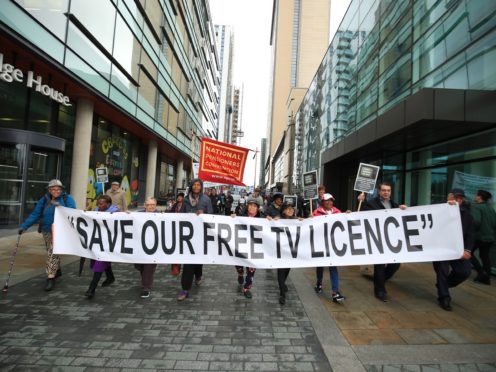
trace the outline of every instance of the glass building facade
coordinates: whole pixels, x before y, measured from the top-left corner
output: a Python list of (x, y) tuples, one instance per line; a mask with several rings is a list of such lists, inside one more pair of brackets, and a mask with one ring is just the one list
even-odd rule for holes
[(496, 62), (496, 2), (491, 0), (353, 0), (350, 5), (296, 115), (296, 149), (294, 153), (295, 168), (292, 176), (301, 191), (301, 174), (315, 169), (319, 170), (320, 180), (336, 198), (336, 205), (342, 209), (357, 209), (354, 185), (360, 161), (381, 167), (378, 181), (387, 181), (393, 184), (393, 200), (412, 206), (445, 202), (450, 189), (456, 187), (464, 189), (469, 200), (473, 199), (478, 188), (488, 190), (496, 197)]
[[(0, 185), (0, 210), (7, 212), (1, 213), (0, 226), (15, 226), (32, 210), (33, 204), (42, 194), (48, 179), (58, 177), (71, 189), (71, 175), (74, 171), (72, 154), (78, 125), (77, 113), (80, 99), (88, 100), (94, 108), (91, 114), (91, 141), (88, 145), (87, 194), (90, 205), (105, 186), (95, 183), (95, 168), (103, 166), (109, 170), (109, 181), (118, 180), (125, 189), (130, 206), (136, 206), (145, 196), (146, 183), (153, 182), (156, 196), (173, 193), (176, 187), (183, 188), (185, 173), (190, 174), (191, 162), (199, 153), (199, 141), (192, 141), (192, 135), (214, 137), (217, 132), (220, 86), (218, 62), (208, 2), (160, 0), (71, 0), (49, 1), (5, 0), (0, 8), (0, 53), (2, 57), (0, 80)], [(150, 154), (149, 142), (154, 142), (158, 152), (155, 178), (151, 179), (145, 173)], [(11, 79), (6, 72), (10, 68), (20, 71), (17, 79)], [(34, 84), (28, 85), (30, 73), (39, 80), (40, 89)]]
[[(424, 0), (389, 1), (385, 0), (353, 0), (350, 5), (296, 116), (299, 150), (294, 153), (296, 167), (293, 175), (297, 184), (301, 184), (301, 173), (318, 168), (322, 174), (321, 180), (330, 183), (333, 194), (338, 194), (344, 204), (353, 205), (353, 183), (360, 161), (382, 166), (381, 179), (394, 182), (395, 198), (412, 205), (440, 202), (445, 200), (447, 190), (454, 185), (467, 187), (471, 198), (474, 194), (478, 178), (477, 187), (496, 191), (495, 183), (496, 175), (495, 120), (478, 119), (470, 120), (469, 115), (456, 117), (449, 107), (449, 94), (462, 94), (461, 102), (467, 106), (471, 92), (495, 92), (496, 82), (496, 2), (489, 0), (442, 0), (438, 1)], [(411, 135), (401, 128), (387, 128), (388, 133), (379, 138), (378, 133), (389, 125), (388, 116), (411, 98), (413, 106), (415, 99), (431, 88), (434, 92), (436, 113), (446, 109), (452, 114), (448, 120), (438, 120), (434, 117), (425, 118), (423, 127)], [(445, 135), (429, 134), (429, 129), (442, 122)], [(449, 121), (463, 124), (464, 130), (450, 131)], [(481, 105), (489, 105), (488, 101), (480, 101)]]

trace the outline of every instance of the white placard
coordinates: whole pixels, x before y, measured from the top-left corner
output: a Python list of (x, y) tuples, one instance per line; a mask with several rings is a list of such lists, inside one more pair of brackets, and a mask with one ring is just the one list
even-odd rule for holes
[(376, 182), (380, 168), (380, 167), (364, 163), (360, 163), (354, 187), (354, 190), (367, 193), (373, 193), (374, 191)]

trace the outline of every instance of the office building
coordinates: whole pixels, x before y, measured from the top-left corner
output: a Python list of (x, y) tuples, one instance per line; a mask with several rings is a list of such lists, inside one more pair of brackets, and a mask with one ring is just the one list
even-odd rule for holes
[(379, 181), (388, 181), (393, 183), (393, 199), (411, 206), (445, 202), (448, 191), (453, 187), (465, 188), (468, 198), (472, 199), (477, 189), (486, 189), (496, 195), (496, 74), (496, 2), (489, 0), (430, 1), (421, 0), (388, 1), (378, 0), (353, 0), (332, 41), (295, 117), (297, 138), (294, 160), (297, 165), (294, 173), (299, 183), (303, 172), (318, 169), (321, 181), (336, 198), (338, 206), (346, 209), (356, 207), (356, 194), (354, 184), (360, 162), (380, 166)]
[(265, 162), (263, 171), (265, 175), (264, 184), (266, 188), (286, 192), (292, 192), (292, 185), (291, 176), (293, 172), (293, 161), (292, 156), (294, 144), (294, 116), (311, 82), (329, 44), (330, 0), (296, 0), (284, 1), (274, 0), (270, 41), (272, 48), (272, 59), (273, 63), (270, 87), (269, 112), (267, 131), (267, 158)]
[(214, 25), (215, 30), (216, 42), (219, 59), (220, 83), (220, 92), (221, 92), (219, 108), (218, 109), (218, 132), (217, 139), (222, 142), (228, 142), (228, 138), (231, 126), (232, 102), (233, 85), (232, 87), (234, 35), (230, 26), (222, 25)]
[(120, 181), (130, 207), (135, 206), (149, 196), (157, 196), (159, 200), (172, 196), (179, 189), (184, 189), (191, 173), (192, 161), (198, 158), (200, 136), (215, 137), (218, 131), (218, 107), (220, 100), (220, 83), (219, 64), (208, 1), (130, 0), (70, 0), (50, 1), (4, 0), (0, 10), (0, 226), (17, 226), (32, 210), (36, 202), (44, 193), (48, 180), (59, 177), (74, 197), (80, 209), (93, 207), (96, 197), (114, 181)]

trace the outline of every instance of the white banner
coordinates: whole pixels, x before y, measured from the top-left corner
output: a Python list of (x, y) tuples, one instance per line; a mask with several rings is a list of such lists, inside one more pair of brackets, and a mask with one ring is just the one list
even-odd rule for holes
[(260, 268), (279, 268), (356, 265), (399, 262), (420, 262), (459, 259), (463, 252), (463, 240), (459, 208), (445, 203), (422, 207), (412, 207), (405, 210), (395, 209), (337, 214), (310, 218), (303, 221), (295, 220), (285, 220), (271, 221), (261, 218), (165, 213), (119, 213), (89, 212), (61, 207), (56, 208), (54, 228), (54, 253), (76, 255), (104, 261), (136, 263), (186, 263), (236, 265)]

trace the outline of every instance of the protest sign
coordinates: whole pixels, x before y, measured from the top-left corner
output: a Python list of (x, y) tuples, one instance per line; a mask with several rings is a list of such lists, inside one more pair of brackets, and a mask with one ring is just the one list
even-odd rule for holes
[(304, 199), (308, 200), (309, 199), (313, 199), (318, 197), (317, 169), (312, 171), (310, 171), (303, 174), (303, 189)]
[(228, 184), (244, 186), (243, 179), (244, 170), (249, 149), (244, 148), (203, 137), (201, 144), (201, 150), (198, 177), (204, 181), (222, 184)]
[(360, 163), (355, 182), (354, 190), (367, 193), (373, 193), (374, 191), (376, 182), (380, 167), (364, 163)]
[(463, 252), (463, 239), (459, 208), (445, 203), (422, 207), (412, 207), (405, 210), (394, 209), (326, 215), (303, 220), (270, 220), (257, 218), (186, 214), (85, 212), (63, 207), (56, 207), (54, 227), (54, 253), (75, 255), (105, 261), (135, 263), (173, 263), (237, 265), (259, 268), (281, 268), (354, 265), (400, 262), (417, 262), (459, 259)]

